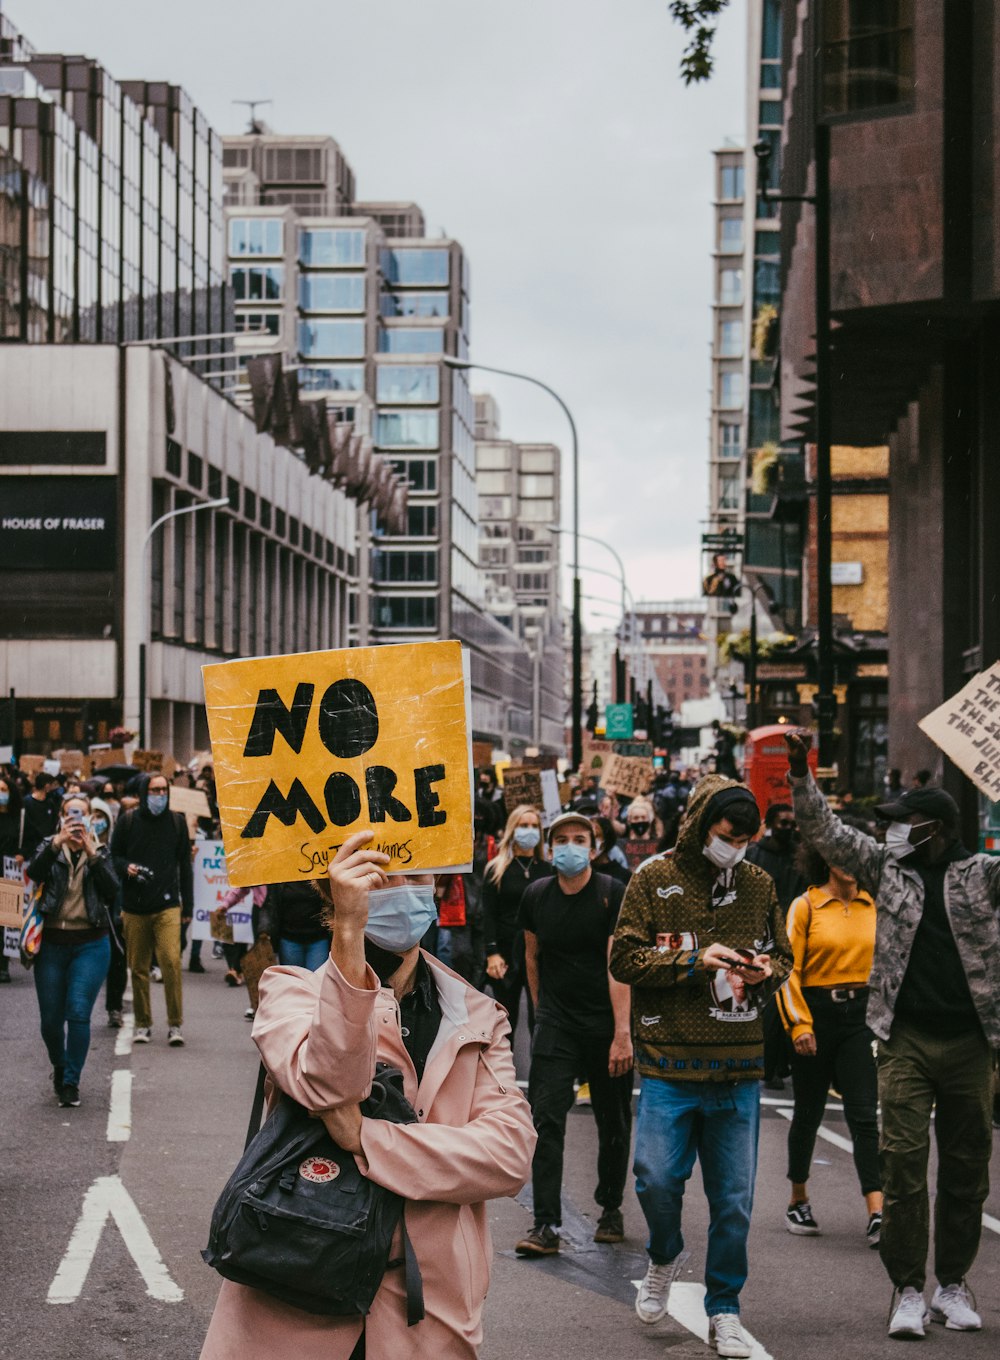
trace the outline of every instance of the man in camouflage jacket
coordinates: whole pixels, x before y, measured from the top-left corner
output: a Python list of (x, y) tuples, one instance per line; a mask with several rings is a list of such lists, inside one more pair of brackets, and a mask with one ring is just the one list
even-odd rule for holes
[[(885, 1198), (880, 1253), (900, 1299), (889, 1326), (892, 1336), (919, 1337), (929, 1317), (960, 1331), (980, 1327), (963, 1279), (977, 1255), (992, 1147), (992, 1049), (1000, 1044), (1000, 859), (963, 849), (958, 835), (958, 806), (942, 788), (916, 788), (878, 809), (889, 822), (885, 845), (841, 822), (830, 810), (807, 769), (805, 744), (789, 733), (790, 782), (799, 830), (828, 863), (850, 874), (875, 897), (878, 910), (875, 947), (867, 1007), (868, 1023), (876, 1037), (882, 1126), (880, 1157)], [(939, 1161), (935, 1222), (935, 1272), (939, 1282), (928, 1313), (923, 1298), (929, 1237), (927, 1170), (931, 1115), (934, 1108)]]

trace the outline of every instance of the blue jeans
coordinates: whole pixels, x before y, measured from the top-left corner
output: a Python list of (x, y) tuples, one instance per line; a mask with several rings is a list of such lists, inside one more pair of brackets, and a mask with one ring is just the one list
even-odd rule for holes
[(44, 941), (33, 970), (40, 1012), (41, 1032), (53, 1067), (63, 1069), (63, 1082), (68, 1085), (79, 1085), (90, 1042), (90, 1021), (92, 1012), (109, 967), (111, 947), (108, 935), (82, 944), (54, 944)]
[(666, 1264), (682, 1251), (681, 1212), (685, 1187), (698, 1157), (710, 1210), (705, 1282), (706, 1314), (739, 1313), (739, 1296), (748, 1274), (747, 1245), (756, 1172), (759, 1123), (759, 1082), (698, 1082), (643, 1078), (638, 1107), (634, 1168), (637, 1195), (649, 1229), (648, 1253), (653, 1263)]
[(280, 963), (285, 966), (297, 966), (316, 971), (326, 962), (330, 952), (330, 941), (328, 936), (323, 938), (306, 942), (283, 938), (279, 939), (278, 954)]

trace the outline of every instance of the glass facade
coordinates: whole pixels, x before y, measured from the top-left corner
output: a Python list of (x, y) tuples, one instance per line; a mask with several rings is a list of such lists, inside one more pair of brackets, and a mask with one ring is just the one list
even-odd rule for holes
[(300, 277), (299, 304), (303, 311), (364, 312), (366, 303), (366, 282), (364, 274), (304, 274)]
[(436, 404), (441, 396), (438, 365), (409, 364), (403, 365), (381, 364), (377, 367), (376, 397), (379, 402), (398, 403)]
[(340, 357), (361, 358), (365, 357), (365, 329), (363, 321), (336, 321), (304, 320), (299, 323), (299, 350), (302, 356), (335, 358)]
[(447, 249), (407, 248), (386, 249), (382, 254), (382, 267), (384, 276), (389, 284), (416, 285), (420, 284), (437, 285), (448, 284), (450, 276), (450, 257)]
[(379, 351), (385, 353), (444, 353), (444, 331), (439, 328), (421, 328), (397, 327), (395, 328), (382, 328), (379, 333)]
[(364, 230), (350, 229), (310, 228), (301, 230), (299, 241), (299, 259), (302, 264), (309, 267), (332, 267), (365, 265), (365, 234)]

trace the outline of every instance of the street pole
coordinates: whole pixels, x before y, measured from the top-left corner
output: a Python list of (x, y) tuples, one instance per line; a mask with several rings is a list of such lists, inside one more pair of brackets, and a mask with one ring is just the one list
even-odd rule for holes
[[(835, 761), (834, 736), (836, 713), (832, 602), (832, 511), (830, 355), (830, 231), (829, 186), (830, 128), (822, 119), (820, 72), (816, 72), (817, 100), (814, 153), (815, 175), (815, 248), (816, 354), (815, 367), (816, 473), (817, 672), (818, 750), (820, 767), (830, 768)], [(815, 10), (819, 22), (820, 5)]]
[(146, 567), (148, 550), (154, 533), (168, 521), (182, 516), (205, 510), (230, 507), (228, 498), (222, 498), (175, 509), (164, 514), (151, 525), (144, 538), (141, 551), (140, 577), (141, 585), (141, 616), (139, 654), (139, 749), (146, 749), (147, 719), (147, 644), (149, 636), (149, 604), (150, 584)]
[(445, 354), (441, 360), (447, 367), (465, 370), (475, 369), (527, 382), (543, 390), (557, 402), (565, 414), (570, 427), (572, 444), (573, 488), (572, 515), (573, 554), (572, 569), (572, 630), (571, 761), (573, 769), (580, 769), (583, 756), (582, 734), (583, 722), (581, 586), (579, 572), (579, 455), (577, 428), (569, 407), (559, 394), (547, 384), (528, 374), (458, 359)]
[(749, 633), (749, 658), (747, 674), (748, 701), (747, 706), (747, 728), (752, 731), (758, 724), (757, 681), (758, 643), (757, 612), (757, 602), (755, 596), (751, 601)]

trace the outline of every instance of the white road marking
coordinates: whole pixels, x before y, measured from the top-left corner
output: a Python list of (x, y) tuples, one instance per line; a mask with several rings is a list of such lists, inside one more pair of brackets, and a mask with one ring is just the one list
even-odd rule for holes
[(114, 1052), (116, 1057), (130, 1056), (132, 1049), (134, 1030), (134, 1016), (131, 1012), (123, 1015), (123, 1025), (117, 1033)]
[(80, 1214), (47, 1295), (49, 1304), (66, 1304), (75, 1302), (82, 1291), (108, 1218), (113, 1220), (144, 1281), (148, 1296), (163, 1302), (181, 1302), (184, 1293), (170, 1276), (135, 1203), (118, 1176), (98, 1177), (85, 1194)]
[[(853, 1144), (849, 1139), (828, 1129), (822, 1123), (817, 1130), (819, 1136), (847, 1153), (853, 1153)], [(790, 1121), (793, 1117), (793, 1111), (785, 1109), (781, 1109), (776, 1112), (782, 1117)]]
[(1000, 1234), (1000, 1220), (984, 1212), (982, 1218), (983, 1226), (995, 1233)]
[[(705, 1285), (697, 1282), (674, 1282), (671, 1286), (668, 1301), (668, 1312), (674, 1319), (704, 1342), (708, 1343), (708, 1319), (704, 1307)], [(751, 1360), (773, 1360), (770, 1354), (744, 1327), (744, 1332), (751, 1345)], [(632, 1284), (638, 1289), (642, 1281), (633, 1280)]]
[(132, 1128), (131, 1099), (133, 1074), (130, 1069), (118, 1069), (113, 1072), (112, 1079), (110, 1105), (107, 1124), (107, 1140), (113, 1142), (123, 1142), (129, 1140)]

